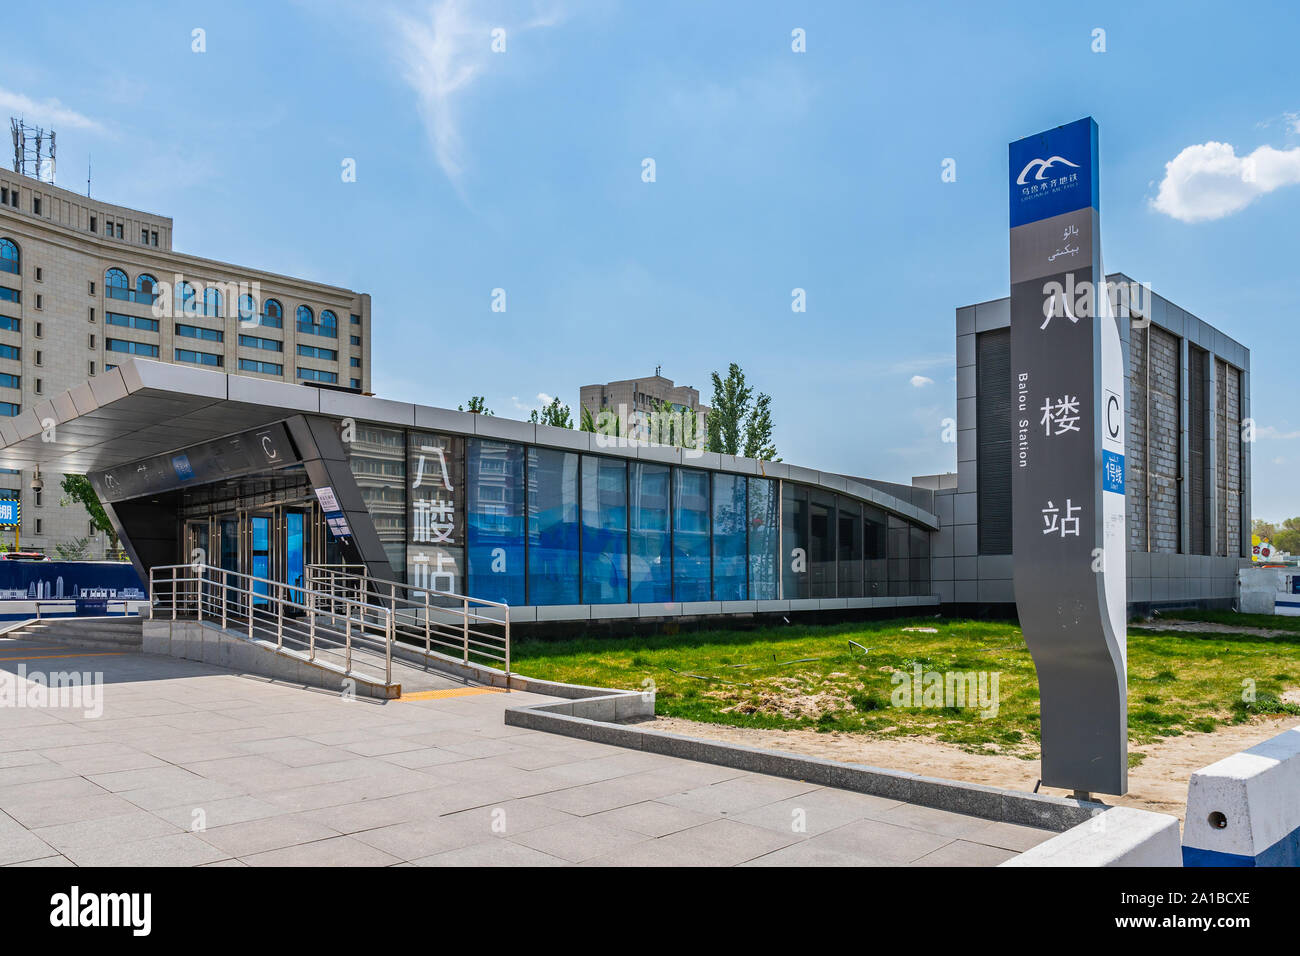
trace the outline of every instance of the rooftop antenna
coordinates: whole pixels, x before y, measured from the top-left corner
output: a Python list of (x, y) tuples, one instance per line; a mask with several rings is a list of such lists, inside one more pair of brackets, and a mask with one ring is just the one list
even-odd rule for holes
[(27, 123), (21, 118), (11, 117), (11, 131), (14, 149), (14, 172), (51, 185), (55, 184), (56, 158), (56, 135), (54, 131)]
[(662, 366), (657, 364), (656, 368), (656, 372), (655, 373), (656, 377), (660, 377), (661, 373)]
[(88, 198), (91, 196), (91, 183), (92, 161), (92, 156), (88, 153), (88, 163), (87, 186), (87, 190), (86, 194)]

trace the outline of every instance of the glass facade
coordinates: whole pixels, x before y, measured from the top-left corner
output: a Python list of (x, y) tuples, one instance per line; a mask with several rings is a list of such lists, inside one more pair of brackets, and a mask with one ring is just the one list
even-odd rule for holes
[(474, 438), (357, 423), (347, 444), (352, 471), (395, 573), (411, 585), (523, 606), (846, 598), (924, 595), (929, 593), (930, 532), (858, 499), (794, 482)]

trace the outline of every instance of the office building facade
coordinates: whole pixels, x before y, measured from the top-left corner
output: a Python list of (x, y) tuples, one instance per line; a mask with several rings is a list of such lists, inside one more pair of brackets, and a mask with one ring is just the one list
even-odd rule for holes
[[(365, 392), (371, 390), (371, 297), (347, 289), (176, 252), (171, 218), (98, 201), (16, 173), (0, 171), (0, 418), (47, 407), (51, 397), (82, 382), (94, 380), (134, 357), (211, 369), (254, 378)], [(57, 545), (85, 538), (90, 556), (102, 556), (108, 539), (92, 531), (86, 511), (77, 505), (61, 506), (60, 473), (6, 470), (0, 474), (0, 497), (17, 497), (23, 502), (20, 544), (56, 556)], [(1, 531), (12, 546), (12, 528)]]

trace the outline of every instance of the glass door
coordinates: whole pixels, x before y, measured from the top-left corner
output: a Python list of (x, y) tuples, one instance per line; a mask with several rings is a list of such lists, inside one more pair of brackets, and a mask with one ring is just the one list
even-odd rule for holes
[[(183, 562), (190, 565), (190, 570), (184, 573), (191, 578), (195, 578), (200, 565), (210, 564), (209, 546), (210, 540), (210, 526), (208, 520), (198, 520), (185, 522)], [(188, 581), (181, 590), (187, 596), (187, 601), (197, 606), (199, 597), (199, 586), (197, 581)]]
[(271, 576), (271, 549), (273, 516), (263, 514), (254, 514), (249, 516), (249, 538), (250, 554), (249, 573), (257, 580), (252, 583), (253, 607), (264, 607), (268, 604), (269, 588), (267, 581)]
[(284, 514), (284, 581), (290, 588), (288, 599), (296, 604), (302, 604), (304, 595), (301, 589), (304, 585), (308, 551), (308, 514), (304, 511), (286, 510)]

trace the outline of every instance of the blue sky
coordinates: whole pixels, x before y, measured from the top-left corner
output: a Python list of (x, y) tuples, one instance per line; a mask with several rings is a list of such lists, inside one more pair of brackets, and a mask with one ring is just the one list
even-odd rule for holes
[[(1107, 270), (1127, 272), (1252, 348), (1255, 516), (1277, 519), (1300, 513), (1296, 227), (1300, 220), (1300, 73), (1293, 44), (1300, 27), (1295, 5), (1090, 4), (1087, 12), (1036, 5), (782, 3), (377, 1), (357, 2), (49, 3), (26, 7), (21, 40), (6, 47), (0, 106), (59, 130), (59, 185), (82, 190), (89, 156), (95, 197), (173, 216), (178, 250), (335, 283), (373, 294), (375, 391), (384, 396), (452, 407), (481, 392), (497, 414), (522, 417), (552, 394), (575, 406), (580, 384), (653, 374), (654, 368), (707, 394), (709, 373), (735, 360), (773, 400), (779, 453), (798, 464), (894, 480), (955, 468), (955, 446), (941, 441), (943, 419), (955, 414), (954, 307), (1007, 294), (1006, 143), (1089, 114), (1100, 123), (1103, 248)], [(791, 313), (791, 289), (806, 289), (807, 313)], [(490, 311), (494, 288), (506, 289), (507, 312)], [(506, 52), (492, 53), (492, 29), (505, 29)], [(806, 31), (806, 53), (791, 51), (793, 29)], [(655, 159), (656, 182), (641, 181), (644, 158)], [(341, 163), (356, 160), (356, 182), (342, 182)], [(956, 182), (940, 180), (946, 158), (956, 159)], [(192, 52), (194, 28), (205, 30), (206, 53)], [(1105, 29), (1105, 53), (1093, 52), (1095, 28)]]

